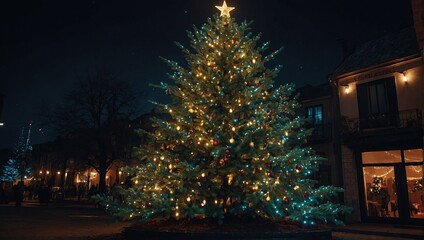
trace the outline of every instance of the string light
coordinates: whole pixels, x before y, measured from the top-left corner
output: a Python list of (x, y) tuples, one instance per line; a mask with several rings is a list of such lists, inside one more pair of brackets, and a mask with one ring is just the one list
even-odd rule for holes
[(364, 172), (367, 176), (368, 175), (375, 177), (385, 177), (390, 174), (394, 171), (394, 168), (392, 167), (381, 167), (384, 168), (389, 169), (386, 172), (380, 175), (374, 174), (372, 174), (364, 170)]

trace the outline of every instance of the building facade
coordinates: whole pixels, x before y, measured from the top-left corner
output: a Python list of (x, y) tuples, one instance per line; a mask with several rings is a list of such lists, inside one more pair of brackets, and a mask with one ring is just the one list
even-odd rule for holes
[[(359, 48), (341, 63), (330, 80), (335, 89), (340, 115), (340, 123), (336, 128), (341, 134), (341, 161), (343, 172), (343, 182), (345, 190), (345, 204), (353, 207), (354, 211), (348, 220), (352, 222), (380, 222), (410, 224), (424, 224), (423, 154), (423, 121), (422, 114), (424, 107), (424, 73), (422, 32), (416, 23), (415, 28), (409, 28), (366, 43)], [(414, 18), (423, 19), (423, 1), (413, 1)]]

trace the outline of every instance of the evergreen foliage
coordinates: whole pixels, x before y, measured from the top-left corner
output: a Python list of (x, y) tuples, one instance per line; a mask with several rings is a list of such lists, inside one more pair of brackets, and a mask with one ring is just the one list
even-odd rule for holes
[(137, 166), (125, 168), (124, 173), (132, 177), (132, 187), (118, 191), (125, 201), (119, 201), (111, 195), (102, 199), (112, 213), (119, 218), (141, 220), (174, 218), (179, 220), (197, 218), (214, 218), (221, 222), (228, 217), (245, 218), (288, 219), (310, 225), (316, 221), (341, 223), (338, 218), (349, 210), (345, 207), (332, 201), (343, 189), (330, 186), (314, 187), (315, 181), (310, 179), (322, 160), (306, 143), (311, 131), (304, 128), (304, 120), (295, 113), (300, 108), (292, 83), (274, 89), (273, 83), (280, 67), (269, 68), (265, 66), (280, 50), (265, 54), (268, 42), (258, 47), (259, 36), (252, 35), (247, 22), (238, 23), (232, 18), (215, 16), (200, 28), (188, 33), (191, 43), (191, 50), (177, 43), (185, 55), (188, 64), (184, 67), (173, 61), (165, 60), (174, 71), (170, 76), (176, 85), (162, 84), (158, 86), (173, 96), (173, 102), (165, 105), (157, 103), (158, 107), (170, 115), (172, 120), (153, 119), (157, 129), (153, 132), (140, 132), (148, 135), (148, 144), (137, 149), (136, 154), (141, 160)]

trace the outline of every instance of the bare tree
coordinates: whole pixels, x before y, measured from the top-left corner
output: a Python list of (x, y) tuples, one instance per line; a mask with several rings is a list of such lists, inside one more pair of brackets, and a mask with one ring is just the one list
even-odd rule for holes
[(119, 159), (129, 159), (132, 146), (133, 135), (133, 131), (130, 125), (130, 119), (138, 112), (139, 102), (141, 94), (137, 93), (128, 81), (121, 80), (106, 67), (91, 74), (87, 73), (85, 77), (79, 79), (75, 87), (64, 100), (62, 104), (51, 111), (48, 117), (50, 124), (54, 129), (56, 133), (69, 139), (73, 139), (78, 142), (78, 151), (77, 156), (83, 154), (88, 164), (96, 170), (99, 174), (100, 179), (99, 184), (99, 192), (104, 193), (106, 189), (106, 174), (113, 162)]

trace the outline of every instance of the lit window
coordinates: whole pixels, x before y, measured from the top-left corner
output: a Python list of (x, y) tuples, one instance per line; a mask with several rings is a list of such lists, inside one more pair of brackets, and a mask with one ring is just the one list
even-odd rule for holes
[(312, 125), (316, 126), (317, 125), (322, 125), (323, 123), (323, 106), (321, 105), (318, 105), (314, 106), (306, 107), (306, 116), (309, 120), (310, 119)]

